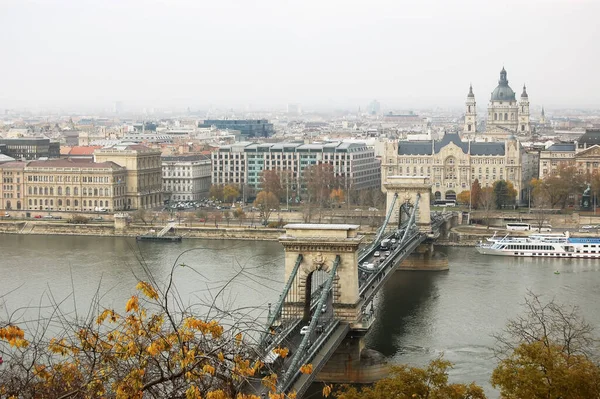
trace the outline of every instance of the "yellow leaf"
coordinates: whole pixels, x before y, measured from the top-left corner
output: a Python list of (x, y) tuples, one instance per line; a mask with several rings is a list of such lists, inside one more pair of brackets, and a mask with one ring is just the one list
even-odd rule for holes
[(203, 366), (203, 371), (208, 374), (214, 375), (215, 369), (213, 366), (207, 364)]
[(325, 385), (322, 391), (322, 396), (328, 398), (331, 393), (332, 390), (332, 386), (330, 385)]
[(312, 364), (305, 364), (300, 367), (300, 372), (304, 374), (311, 374), (313, 370), (313, 368)]
[(126, 312), (134, 311), (138, 311), (139, 309), (138, 297), (136, 296), (132, 296), (128, 301), (126, 305)]
[(155, 289), (150, 284), (146, 282), (140, 281), (136, 286), (136, 288), (146, 295), (148, 297), (152, 299), (158, 299), (158, 295)]

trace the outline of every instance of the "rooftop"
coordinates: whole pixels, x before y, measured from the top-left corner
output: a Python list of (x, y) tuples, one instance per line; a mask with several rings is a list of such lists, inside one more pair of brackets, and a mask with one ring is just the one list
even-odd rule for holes
[(58, 159), (44, 160), (30, 161), (27, 165), (27, 167), (47, 168), (67, 168), (104, 169), (122, 170), (126, 169), (111, 161), (107, 162), (95, 162), (90, 159)]

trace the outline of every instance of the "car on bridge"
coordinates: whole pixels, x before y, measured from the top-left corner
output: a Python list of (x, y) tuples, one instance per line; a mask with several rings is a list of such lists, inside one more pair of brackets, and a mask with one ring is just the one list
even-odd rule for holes
[(300, 335), (305, 335), (307, 334), (309, 330), (309, 326), (303, 326), (300, 331)]
[(374, 252), (373, 256), (378, 257), (380, 256), (380, 252), (379, 251), (375, 251), (377, 252)]

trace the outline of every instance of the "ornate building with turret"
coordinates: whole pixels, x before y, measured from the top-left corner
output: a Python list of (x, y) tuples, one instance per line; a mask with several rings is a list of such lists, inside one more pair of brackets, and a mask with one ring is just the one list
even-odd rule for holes
[[(531, 134), (529, 103), (528, 95), (524, 84), (520, 98), (517, 102), (515, 93), (509, 85), (506, 69), (502, 68), (498, 85), (493, 91), (488, 106), (485, 135), (490, 137), (505, 138), (511, 135), (527, 135)], [(463, 132), (469, 134), (476, 131), (475, 127), (476, 125), (475, 97), (471, 86), (467, 97), (466, 106), (465, 121)]]

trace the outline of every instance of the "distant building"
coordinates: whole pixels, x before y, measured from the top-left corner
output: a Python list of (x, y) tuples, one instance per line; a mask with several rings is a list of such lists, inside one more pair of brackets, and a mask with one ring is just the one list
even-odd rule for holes
[(46, 138), (16, 138), (12, 139), (2, 138), (0, 141), (0, 145), (3, 145), (2, 153), (19, 160), (35, 160), (43, 157), (46, 158), (60, 158), (60, 143), (52, 141)]
[(321, 144), (305, 144), (293, 142), (269, 144), (259, 144), (245, 142), (222, 147), (212, 153), (212, 184), (235, 184), (239, 186), (247, 185), (255, 190), (260, 190), (261, 173), (266, 170), (288, 171), (291, 175), (290, 192), (296, 192), (302, 195), (302, 186), (303, 170), (308, 166), (317, 164), (328, 163), (333, 165), (334, 173), (342, 179), (346, 187), (351, 190), (372, 189), (379, 187), (381, 174), (379, 161), (375, 157), (373, 149), (369, 148), (363, 143), (334, 142)]
[(166, 156), (162, 157), (162, 171), (164, 199), (174, 201), (194, 201), (209, 197), (209, 192), (211, 184), (211, 160), (208, 156), (202, 155), (187, 155), (185, 156)]
[(600, 173), (600, 129), (586, 129), (586, 131), (577, 141), (565, 143), (560, 143), (554, 144), (544, 150), (540, 151), (540, 155), (539, 178), (542, 179), (556, 173), (559, 166), (575, 166), (581, 174), (593, 174)]
[(274, 133), (274, 128), (272, 123), (270, 123), (265, 118), (260, 120), (205, 120), (201, 123), (197, 124), (199, 128), (210, 128), (212, 125), (219, 129), (225, 129), (238, 130), (244, 138), (265, 137), (271, 137)]
[(486, 133), (499, 133), (528, 135), (531, 131), (530, 126), (530, 118), (529, 101), (525, 84), (520, 98), (520, 103), (516, 101), (515, 93), (509, 85), (506, 70), (502, 68), (498, 85), (491, 94), (490, 102), (488, 106), (488, 111), (486, 127)]
[(381, 107), (379, 101), (375, 100), (374, 100), (370, 102), (368, 106), (368, 113), (371, 115), (375, 115), (380, 113)]
[(127, 169), (126, 180), (127, 191), (126, 196), (126, 209), (152, 208), (162, 205), (162, 184), (161, 153), (159, 150), (151, 149), (145, 146), (137, 144), (130, 145), (126, 144), (118, 144), (111, 147), (99, 149), (94, 152), (94, 158), (96, 162), (112, 162)]
[(519, 142), (514, 136), (503, 142), (484, 142), (462, 141), (457, 133), (447, 133), (441, 140), (419, 141), (413, 142), (403, 141), (386, 143), (385, 153), (382, 162), (382, 181), (386, 182), (387, 176), (428, 176), (433, 184), (432, 190), (435, 199), (455, 199), (460, 192), (470, 190), (472, 184), (477, 178), (482, 187), (491, 187), (495, 181), (502, 180), (511, 182), (519, 194), (518, 200), (523, 200), (526, 195), (526, 183), (533, 177), (525, 173), (532, 173), (531, 169), (523, 170), (524, 159), (527, 155)]
[(287, 115), (293, 117), (298, 116), (302, 113), (300, 104), (296, 103), (288, 103), (287, 106)]
[(5, 209), (49, 211), (86, 211), (91, 212), (98, 208), (104, 208), (110, 211), (124, 209), (126, 204), (125, 199), (126, 190), (125, 185), (126, 169), (112, 162), (104, 162), (98, 163), (88, 160), (53, 159), (22, 162), (11, 162), (0, 165), (3, 177), (5, 182), (1, 189), (2, 193), (0, 207)]

